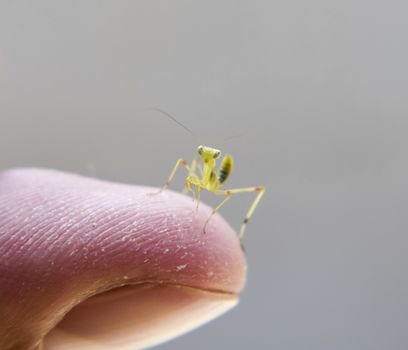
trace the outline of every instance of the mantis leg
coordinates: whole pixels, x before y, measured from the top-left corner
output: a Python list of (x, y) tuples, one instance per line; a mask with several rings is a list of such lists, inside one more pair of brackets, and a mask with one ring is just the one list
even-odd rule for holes
[(223, 193), (215, 193), (218, 194), (226, 195), (226, 197), (213, 209), (211, 214), (206, 221), (204, 225), (203, 230), (204, 234), (206, 232), (205, 230), (208, 223), (214, 214), (232, 197), (232, 193), (231, 193), (228, 191), (219, 191)]
[(192, 174), (191, 175), (195, 174), (197, 167), (199, 164), (197, 158), (197, 156), (195, 156), (192, 161), (191, 164), (191, 168), (190, 166)]
[[(199, 170), (201, 173), (201, 164), (199, 164), (197, 160), (197, 156), (195, 156), (192, 161), (191, 164), (189, 172), (189, 176), (193, 176), (197, 177), (196, 174), (197, 165)], [(189, 190), (186, 185), (182, 190), (182, 193), (187, 194)]]
[(191, 168), (187, 163), (186, 161), (182, 159), (178, 159), (172, 171), (165, 184), (158, 192), (152, 193), (153, 195), (161, 193), (163, 191), (168, 188), (176, 173), (180, 165), (184, 166), (184, 167), (189, 173), (190, 174), (194, 174), (194, 173)]
[(252, 216), (261, 198), (265, 192), (265, 187), (261, 186), (256, 187), (240, 188), (235, 189), (225, 190), (216, 190), (214, 193), (217, 195), (225, 195), (226, 197), (217, 207), (213, 209), (212, 213), (206, 222), (204, 228), (208, 222), (215, 213), (218, 212), (221, 207), (231, 198), (233, 194), (239, 193), (250, 192), (254, 192), (258, 193), (255, 199), (251, 205), (241, 225), (239, 234), (239, 238), (242, 239), (248, 222)]
[[(197, 203), (196, 209), (197, 211), (199, 206), (200, 194), (202, 189), (200, 179), (195, 175), (191, 175), (187, 177), (186, 182), (185, 189), (186, 187), (187, 191), (191, 191), (193, 195), (193, 200), (198, 202)], [(193, 187), (194, 185), (194, 189)]]

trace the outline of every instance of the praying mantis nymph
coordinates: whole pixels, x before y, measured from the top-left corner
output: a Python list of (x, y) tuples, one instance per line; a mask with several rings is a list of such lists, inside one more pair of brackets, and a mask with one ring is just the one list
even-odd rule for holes
[[(229, 189), (223, 189), (219, 188), (226, 182), (232, 171), (233, 167), (233, 159), (231, 155), (225, 155), (218, 169), (216, 163), (221, 154), (220, 150), (210, 147), (201, 145), (196, 149), (201, 161), (200, 165), (195, 157), (190, 166), (184, 159), (178, 159), (164, 186), (159, 192), (167, 189), (181, 164), (187, 170), (189, 175), (186, 179), (185, 188), (193, 193), (198, 205), (201, 191), (206, 190), (218, 195), (226, 197), (213, 209), (211, 214), (205, 223), (203, 230), (204, 232), (207, 225), (211, 218), (234, 194), (248, 192), (254, 192), (258, 194), (249, 209), (242, 223), (239, 234), (239, 238), (242, 239), (248, 222), (252, 216), (261, 198), (265, 192), (265, 187), (261, 186)], [(197, 167), (199, 171), (197, 175)]]

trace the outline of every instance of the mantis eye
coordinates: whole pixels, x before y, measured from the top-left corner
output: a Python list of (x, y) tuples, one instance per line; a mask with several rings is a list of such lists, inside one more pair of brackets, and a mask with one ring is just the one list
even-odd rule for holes
[(200, 155), (203, 153), (203, 146), (199, 146), (197, 150)]
[(218, 158), (220, 156), (221, 152), (219, 151), (218, 151), (214, 153), (214, 159)]

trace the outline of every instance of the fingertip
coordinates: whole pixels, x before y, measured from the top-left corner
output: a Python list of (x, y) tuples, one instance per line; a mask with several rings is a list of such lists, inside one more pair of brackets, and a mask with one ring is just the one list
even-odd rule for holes
[[(0, 286), (0, 293), (3, 297), (0, 303), (4, 316), (0, 323), (1, 329), (10, 335), (11, 320), (20, 318), (24, 321), (13, 332), (29, 343), (48, 335), (61, 318), (90, 297), (127, 285), (141, 285), (147, 283), (155, 285), (181, 286), (222, 295), (237, 295), (245, 283), (245, 258), (238, 238), (227, 222), (217, 215), (212, 218), (204, 235), (202, 229), (211, 211), (207, 206), (201, 204), (198, 213), (190, 198), (168, 190), (157, 196), (148, 196), (152, 188), (117, 184), (44, 169), (19, 169), (0, 173), (0, 224), (2, 231), (0, 238), (0, 261), (5, 282)], [(29, 313), (33, 318), (23, 317)]]

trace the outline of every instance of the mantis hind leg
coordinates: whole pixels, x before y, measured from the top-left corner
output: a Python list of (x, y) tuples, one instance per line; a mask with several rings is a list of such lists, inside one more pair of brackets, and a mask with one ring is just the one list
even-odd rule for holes
[(246, 226), (248, 222), (252, 216), (260, 200), (265, 192), (265, 187), (261, 186), (256, 187), (240, 188), (236, 189), (224, 190), (217, 190), (213, 192), (217, 195), (225, 195), (226, 197), (218, 206), (214, 208), (210, 216), (207, 220), (205, 224), (204, 229), (213, 215), (231, 198), (233, 194), (239, 193), (250, 192), (254, 192), (258, 193), (255, 199), (249, 208), (247, 213), (241, 225), (239, 234), (239, 238), (242, 239), (245, 232)]

